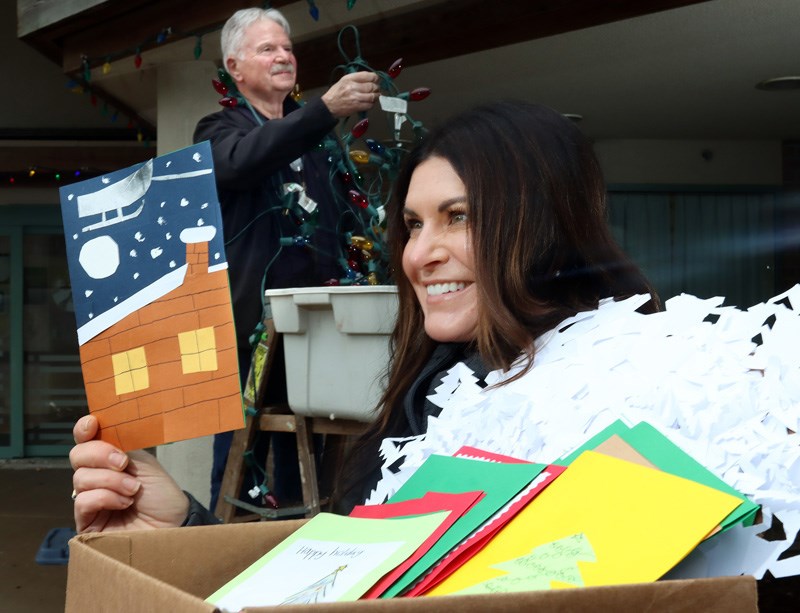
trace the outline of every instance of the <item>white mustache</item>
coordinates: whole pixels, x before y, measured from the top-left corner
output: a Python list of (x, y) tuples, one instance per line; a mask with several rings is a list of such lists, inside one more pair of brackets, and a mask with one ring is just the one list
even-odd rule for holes
[(294, 66), (291, 64), (273, 64), (270, 69), (270, 74), (274, 74), (280, 72), (285, 72), (294, 73)]

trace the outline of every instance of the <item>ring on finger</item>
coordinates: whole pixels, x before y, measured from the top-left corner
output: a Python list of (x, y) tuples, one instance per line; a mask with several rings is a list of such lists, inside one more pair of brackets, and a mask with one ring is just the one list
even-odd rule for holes
[(71, 497), (72, 501), (75, 501), (77, 497), (77, 493), (75, 489), (73, 489), (72, 492)]

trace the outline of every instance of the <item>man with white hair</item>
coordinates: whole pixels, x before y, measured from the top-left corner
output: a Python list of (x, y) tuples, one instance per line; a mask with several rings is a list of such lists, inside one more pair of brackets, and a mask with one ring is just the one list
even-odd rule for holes
[[(342, 198), (336, 198), (332, 190), (345, 188), (332, 182), (327, 155), (317, 145), (336, 126), (338, 119), (370, 109), (378, 98), (377, 74), (365, 71), (345, 75), (319, 98), (311, 99), (301, 107), (290, 95), (296, 84), (297, 61), (293, 53), (289, 23), (278, 10), (253, 8), (239, 10), (224, 24), (221, 39), (224, 66), (245, 102), (201, 118), (194, 133), (194, 142), (210, 140), (222, 217), (243, 386), (251, 361), (250, 335), (262, 319), (262, 288), (275, 288), (322, 285), (326, 280), (344, 275), (335, 258), (339, 250)], [(286, 214), (283, 204), (286, 183), (304, 187), (303, 197), (316, 204), (319, 217), (309, 244), (282, 246), (280, 238), (297, 235), (298, 220)], [(274, 488), (278, 496), (291, 498), (299, 486), (294, 436), (290, 435), (272, 436), (277, 468)], [(215, 436), (210, 509), (215, 508), (232, 436), (232, 431)]]

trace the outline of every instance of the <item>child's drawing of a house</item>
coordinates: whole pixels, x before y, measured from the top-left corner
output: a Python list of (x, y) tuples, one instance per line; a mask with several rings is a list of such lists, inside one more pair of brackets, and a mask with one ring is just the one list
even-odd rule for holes
[(62, 203), (83, 373), (90, 412), (100, 420), (101, 437), (126, 451), (238, 428), (244, 425), (235, 336), (219, 210), (208, 143), (203, 143), (153, 160), (133, 171), (120, 171), (121, 179), (109, 175), (100, 186), (86, 182), (62, 188)]

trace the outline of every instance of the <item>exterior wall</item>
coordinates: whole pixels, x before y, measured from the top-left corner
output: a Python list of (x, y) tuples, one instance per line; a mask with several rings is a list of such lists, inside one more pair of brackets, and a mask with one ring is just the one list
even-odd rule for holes
[(59, 194), (57, 190), (45, 188), (20, 188), (16, 187), (10, 188), (0, 189), (0, 206), (8, 205), (12, 206), (21, 205), (48, 205), (59, 206)]
[(608, 184), (712, 185), (719, 186), (754, 185), (778, 186), (782, 185), (782, 144), (778, 141), (702, 141), (642, 140), (605, 140), (594, 143)]
[(198, 120), (204, 116), (221, 109), (218, 103), (219, 95), (212, 89), (211, 80), (218, 77), (216, 65), (209, 61), (187, 61), (159, 65), (157, 78), (158, 92), (158, 112), (157, 116), (158, 134), (157, 150), (159, 156), (192, 144), (193, 133)]

